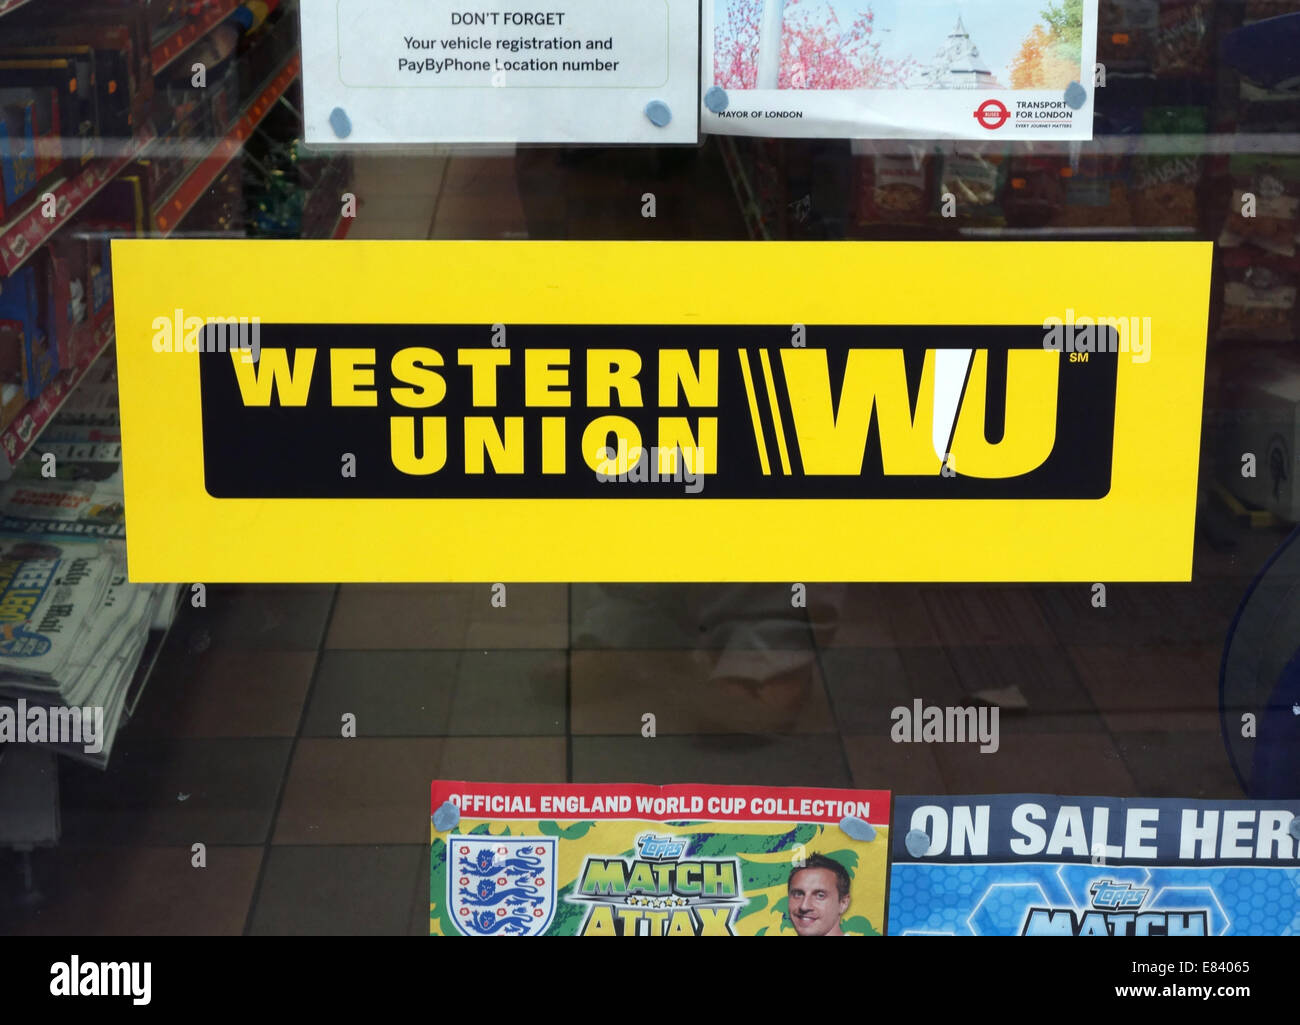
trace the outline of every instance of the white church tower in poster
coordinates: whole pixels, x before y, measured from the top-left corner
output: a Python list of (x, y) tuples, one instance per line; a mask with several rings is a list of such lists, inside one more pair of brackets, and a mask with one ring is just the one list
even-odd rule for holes
[(931, 63), (919, 72), (915, 87), (935, 89), (994, 89), (1002, 87), (986, 66), (959, 15), (955, 27)]

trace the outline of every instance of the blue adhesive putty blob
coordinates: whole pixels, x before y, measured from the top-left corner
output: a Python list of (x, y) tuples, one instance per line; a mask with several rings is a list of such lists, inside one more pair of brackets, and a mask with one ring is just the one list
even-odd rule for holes
[(864, 842), (870, 842), (875, 839), (876, 832), (873, 826), (858, 816), (848, 815), (842, 818), (839, 823), (840, 829), (852, 839)]
[(714, 113), (721, 113), (729, 107), (729, 98), (724, 88), (715, 85), (709, 88), (704, 95), (703, 100), (706, 109)]
[(351, 134), (352, 128), (350, 119), (345, 111), (340, 107), (335, 107), (332, 111), (329, 117), (329, 122), (336, 136), (341, 138), (345, 138)]
[(1075, 81), (1070, 83), (1065, 91), (1064, 98), (1064, 102), (1071, 108), (1075, 110), (1082, 108), (1085, 103), (1087, 98), (1087, 94), (1084, 88), (1079, 82)]
[(460, 821), (460, 810), (454, 803), (447, 801), (436, 810), (432, 818), (434, 829), (440, 832), (446, 832), (456, 827)]
[(1300, 816), (1294, 816), (1291, 821), (1288, 828), (1289, 834), (1296, 839), (1300, 839)]
[(659, 100), (655, 100), (647, 104), (644, 113), (651, 122), (658, 127), (664, 127), (672, 120), (671, 110), (665, 102)]
[(908, 832), (903, 840), (907, 851), (915, 858), (919, 858), (925, 855), (931, 845), (931, 839), (923, 830), (915, 829)]

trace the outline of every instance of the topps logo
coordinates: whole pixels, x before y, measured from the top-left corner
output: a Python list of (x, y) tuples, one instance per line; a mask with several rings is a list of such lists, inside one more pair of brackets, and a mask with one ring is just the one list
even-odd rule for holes
[(1209, 913), (1204, 910), (1140, 910), (1150, 892), (1149, 888), (1138, 888), (1129, 883), (1103, 879), (1090, 886), (1091, 907), (1087, 909), (1030, 907), (1020, 934), (1028, 936), (1209, 936)]
[[(511, 325), (501, 346), (491, 328), (477, 325), (263, 325), (259, 362), (206, 352), (200, 355), (206, 487), (212, 497), (609, 498), (627, 494), (607, 487), (610, 453), (654, 451), (657, 474), (704, 480), (711, 498), (1099, 499), (1110, 490), (1118, 359), (1115, 345), (1098, 345), (1089, 361), (1076, 363), (1044, 346), (1042, 326), (891, 326)], [(681, 489), (651, 489), (637, 498), (682, 501)], [(249, 448), (245, 439), (273, 435), (279, 444)]]

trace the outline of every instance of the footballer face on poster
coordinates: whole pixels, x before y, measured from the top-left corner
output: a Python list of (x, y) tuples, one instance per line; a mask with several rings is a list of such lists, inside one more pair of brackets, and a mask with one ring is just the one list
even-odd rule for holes
[(852, 880), (844, 865), (832, 858), (818, 854), (792, 869), (787, 890), (789, 919), (798, 936), (843, 936), (841, 921), (851, 903)]

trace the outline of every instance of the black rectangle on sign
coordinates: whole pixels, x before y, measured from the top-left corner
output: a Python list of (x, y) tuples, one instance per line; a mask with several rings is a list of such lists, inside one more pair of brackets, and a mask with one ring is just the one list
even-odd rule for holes
[[(200, 358), (205, 486), (216, 498), (923, 499), (1100, 499), (1110, 488), (1118, 359), (1115, 328), (1103, 327), (1081, 353), (1048, 349), (1042, 326), (430, 325), (258, 324), (254, 363), (247, 353), (216, 351), (210, 326)], [(636, 448), (691, 451), (699, 469), (650, 456), (638, 466)], [(625, 461), (619, 462), (618, 438), (626, 440)]]

